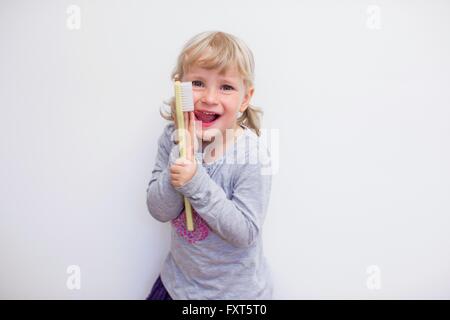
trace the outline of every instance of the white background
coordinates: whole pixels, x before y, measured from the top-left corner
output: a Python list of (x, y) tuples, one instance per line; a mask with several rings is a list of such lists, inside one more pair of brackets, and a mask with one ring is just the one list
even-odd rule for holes
[[(256, 89), (253, 103), (266, 111), (262, 127), (279, 132), (280, 142), (272, 149), (279, 162), (279, 171), (274, 175), (269, 210), (264, 228), (264, 246), (275, 280), (275, 299), (348, 298), (390, 299), (405, 298), (450, 298), (450, 2), (446, 1), (121, 1), (0, 1), (0, 218), (0, 298), (117, 299), (145, 299), (158, 274), (169, 247), (169, 225), (153, 220), (146, 208), (146, 190), (156, 155), (158, 138), (167, 122), (158, 115), (161, 102), (173, 93), (169, 75), (184, 42), (199, 32), (216, 29), (240, 36), (252, 49), (256, 63)], [(81, 267), (81, 290), (69, 290), (66, 285), (68, 265)], [(67, 9), (72, 3), (81, 9), (81, 28), (73, 31), (67, 27)], [(374, 275), (367, 268), (374, 265), (381, 272)], [(369, 285), (376, 275), (378, 286)]]

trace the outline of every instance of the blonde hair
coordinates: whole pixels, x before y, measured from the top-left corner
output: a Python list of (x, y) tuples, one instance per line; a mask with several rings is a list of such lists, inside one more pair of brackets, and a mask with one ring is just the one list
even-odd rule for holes
[[(227, 71), (230, 67), (235, 66), (244, 80), (245, 91), (254, 85), (254, 60), (252, 52), (242, 40), (228, 33), (217, 31), (207, 31), (196, 35), (185, 44), (177, 60), (177, 63), (171, 74), (171, 80), (177, 75), (181, 80), (184, 75), (192, 66), (196, 65), (208, 69), (218, 69), (221, 74)], [(259, 136), (260, 134), (260, 127), (263, 111), (258, 107), (248, 104), (247, 108), (237, 120), (238, 125), (244, 125), (251, 129)], [(175, 97), (171, 97), (170, 101), (166, 102), (171, 108), (170, 113), (165, 113), (160, 110), (161, 116), (167, 120), (175, 121)]]

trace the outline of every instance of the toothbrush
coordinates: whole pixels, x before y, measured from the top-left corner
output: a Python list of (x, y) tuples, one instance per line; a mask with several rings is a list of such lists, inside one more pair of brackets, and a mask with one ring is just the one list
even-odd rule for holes
[[(179, 148), (181, 158), (186, 158), (186, 144), (185, 129), (184, 116), (183, 112), (189, 112), (194, 111), (194, 105), (192, 87), (192, 82), (180, 82), (178, 79), (178, 75), (176, 75), (174, 79), (175, 96), (176, 108), (176, 117), (178, 126), (178, 130)], [(188, 231), (194, 231), (194, 226), (192, 214), (192, 208), (186, 196), (184, 196), (184, 201), (186, 217), (186, 223)]]

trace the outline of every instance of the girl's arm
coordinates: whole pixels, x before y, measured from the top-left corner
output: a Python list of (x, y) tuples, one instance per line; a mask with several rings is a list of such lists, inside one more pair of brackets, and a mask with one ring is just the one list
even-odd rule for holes
[(198, 165), (197, 170), (192, 179), (182, 186), (175, 189), (188, 197), (193, 207), (197, 212), (219, 236), (236, 247), (248, 247), (254, 244), (260, 234), (269, 201), (271, 188), (271, 175), (265, 174), (261, 174), (262, 165), (259, 161), (257, 164), (236, 164), (234, 175), (234, 189), (230, 200), (228, 199), (223, 189), (214, 181), (210, 177), (203, 166)]
[(147, 206), (150, 213), (155, 219), (162, 222), (166, 222), (176, 218), (181, 212), (183, 208), (183, 197), (178, 191), (174, 189), (170, 181), (170, 166), (178, 157), (178, 146), (171, 140), (171, 135), (174, 130), (174, 124), (170, 123), (165, 128), (158, 141), (158, 150), (152, 175), (147, 190)]

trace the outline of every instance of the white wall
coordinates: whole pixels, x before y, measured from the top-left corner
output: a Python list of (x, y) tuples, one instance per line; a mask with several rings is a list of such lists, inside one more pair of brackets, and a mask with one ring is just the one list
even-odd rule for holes
[[(264, 232), (265, 251), (274, 271), (276, 299), (323, 298), (450, 298), (450, 107), (450, 3), (446, 1), (224, 1), (30, 1), (0, 0), (0, 194), (0, 298), (75, 299), (108, 298), (145, 299), (159, 271), (169, 245), (169, 225), (156, 222), (146, 210), (145, 193), (156, 154), (156, 142), (165, 124), (158, 111), (161, 101), (171, 95), (170, 73), (183, 43), (196, 33), (207, 30), (221, 30), (238, 35), (253, 49), (256, 61), (256, 90), (254, 103), (265, 109), (264, 129), (279, 130), (280, 142), (272, 149), (279, 162)], [(68, 290), (66, 268), (77, 264), (81, 271), (81, 290)], [(66, 24), (71, 3), (81, 8), (81, 29), (71, 31)]]

